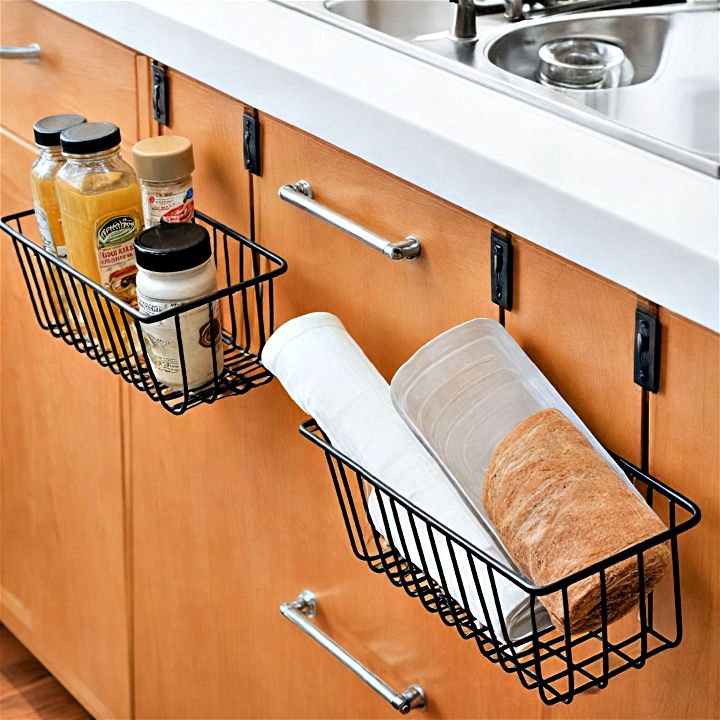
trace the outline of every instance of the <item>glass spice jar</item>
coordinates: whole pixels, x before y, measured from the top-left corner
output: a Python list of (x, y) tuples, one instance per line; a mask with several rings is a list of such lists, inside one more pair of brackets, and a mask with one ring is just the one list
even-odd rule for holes
[(135, 304), (135, 267), (133, 241), (141, 230), (142, 214), (140, 189), (137, 177), (131, 166), (122, 159), (120, 153), (121, 134), (118, 126), (108, 122), (98, 122), (76, 126), (61, 133), (62, 150), (67, 161), (57, 177), (58, 195), (68, 254), (68, 263), (127, 303)]
[[(139, 182), (131, 166), (122, 159), (120, 153), (120, 129), (109, 121), (74, 126), (61, 133), (61, 145), (66, 162), (57, 177), (57, 191), (66, 243), (68, 264), (124, 302), (132, 305), (136, 304), (135, 279), (136, 271), (133, 244), (135, 238), (142, 228), (142, 212)], [(81, 321), (90, 337), (105, 355), (119, 357), (126, 354), (126, 335), (121, 311), (91, 293), (80, 295)]]
[(190, 140), (184, 137), (167, 135), (149, 138), (139, 141), (133, 148), (133, 162), (141, 184), (143, 209), (146, 229), (163, 222), (168, 223), (189, 222), (194, 218), (194, 204), (192, 178), (191, 174), (194, 169), (193, 147)]
[(33, 128), (35, 142), (41, 152), (32, 166), (30, 176), (35, 215), (43, 245), (48, 252), (61, 259), (65, 259), (67, 255), (56, 191), (56, 177), (66, 161), (62, 154), (60, 144), (60, 134), (64, 129), (87, 122), (85, 117), (75, 114), (60, 114), (42, 118), (36, 122)]

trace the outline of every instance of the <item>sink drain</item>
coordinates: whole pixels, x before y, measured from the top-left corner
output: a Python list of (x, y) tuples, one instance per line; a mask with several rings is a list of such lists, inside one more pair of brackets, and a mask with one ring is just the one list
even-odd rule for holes
[(621, 68), (625, 58), (623, 50), (613, 43), (587, 38), (563, 38), (548, 42), (541, 46), (539, 52), (540, 63), (538, 72), (539, 80), (542, 84), (555, 87), (580, 90), (616, 87), (620, 84)]

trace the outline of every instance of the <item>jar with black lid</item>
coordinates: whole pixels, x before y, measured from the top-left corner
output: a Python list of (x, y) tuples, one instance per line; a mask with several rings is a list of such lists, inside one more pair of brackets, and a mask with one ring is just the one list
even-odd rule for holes
[[(138, 271), (136, 280), (138, 308), (147, 315), (154, 315), (211, 294), (217, 290), (216, 268), (212, 258), (210, 236), (203, 226), (192, 223), (161, 223), (142, 232), (135, 241), (135, 252)], [(206, 386), (222, 373), (223, 363), (220, 304), (217, 300), (181, 313), (179, 317), (182, 357), (180, 353), (175, 317), (152, 323), (142, 323), (142, 330), (148, 356), (158, 381), (173, 388), (183, 388), (182, 367), (184, 362), (188, 390), (194, 390)]]
[(41, 151), (32, 166), (30, 176), (35, 215), (43, 245), (48, 252), (61, 259), (65, 259), (66, 252), (56, 189), (56, 177), (66, 161), (62, 154), (60, 144), (60, 134), (64, 129), (87, 122), (85, 117), (75, 114), (61, 114), (45, 117), (37, 121), (33, 127), (35, 143)]
[(121, 135), (118, 127), (111, 122), (95, 122), (75, 126), (62, 132), (60, 138), (63, 154), (66, 160), (57, 178), (58, 196), (67, 249), (68, 263), (127, 303), (135, 304), (135, 267), (133, 242), (143, 226), (140, 185), (133, 168), (122, 159), (120, 152)]

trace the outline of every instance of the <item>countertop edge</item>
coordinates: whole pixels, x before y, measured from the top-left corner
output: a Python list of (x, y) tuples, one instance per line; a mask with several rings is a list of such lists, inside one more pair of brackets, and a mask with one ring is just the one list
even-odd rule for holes
[[(670, 310), (716, 332), (720, 330), (720, 181), (570, 122), (286, 8), (261, 0), (238, 2), (78, 2), (39, 0), (40, 4), (336, 146), (574, 262)], [(418, 153), (417, 148), (432, 148), (432, 152)]]

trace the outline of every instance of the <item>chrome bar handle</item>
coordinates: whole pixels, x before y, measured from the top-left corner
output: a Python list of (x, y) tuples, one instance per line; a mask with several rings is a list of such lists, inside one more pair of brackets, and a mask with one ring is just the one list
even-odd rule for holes
[(308, 635), (353, 672), (392, 706), (402, 714), (408, 714), (411, 710), (425, 707), (425, 695), (423, 689), (417, 685), (410, 685), (404, 692), (396, 692), (388, 685), (343, 649), (326, 634), (309, 621), (317, 615), (317, 598), (310, 590), (303, 590), (296, 599), (279, 605), (281, 614)]
[(25, 47), (17, 46), (0, 46), (0, 59), (18, 59), (26, 61), (39, 61), (41, 50), (39, 44), (33, 43)]
[(391, 242), (381, 237), (350, 219), (339, 214), (314, 200), (311, 184), (304, 180), (300, 180), (295, 183), (283, 185), (278, 192), (280, 199), (300, 208), (355, 238), (367, 245), (381, 252), (391, 260), (414, 259), (420, 255), (421, 249), (419, 240), (411, 235), (406, 237), (404, 241)]

